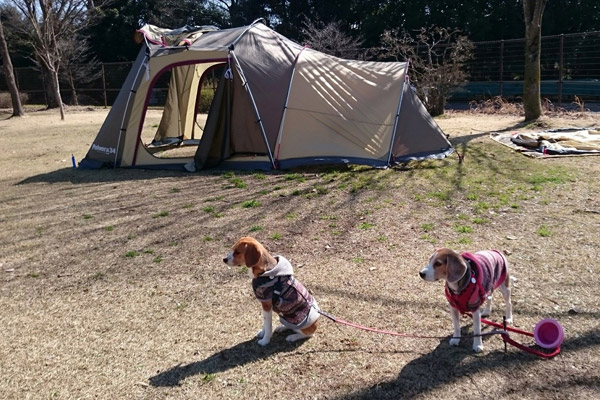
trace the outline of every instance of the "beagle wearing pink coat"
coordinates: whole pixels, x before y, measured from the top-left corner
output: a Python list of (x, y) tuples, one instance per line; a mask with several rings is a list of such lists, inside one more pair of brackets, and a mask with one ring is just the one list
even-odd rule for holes
[(300, 281), (293, 276), (293, 268), (287, 259), (282, 256), (273, 256), (269, 254), (262, 244), (252, 237), (242, 237), (233, 247), (232, 251), (223, 260), (228, 266), (247, 266), (255, 296), (262, 304), (263, 326), (257, 335), (259, 345), (266, 346), (270, 341), (273, 333), (272, 326), (272, 311), (277, 312), (282, 325), (274, 331), (279, 332), (289, 329), (296, 333), (287, 336), (286, 341), (291, 342), (311, 337), (317, 329), (317, 320), (320, 316), (317, 302)]
[[(459, 344), (461, 335), (460, 326), (460, 314), (472, 313), (474, 334), (473, 347), (474, 352), (481, 352), (483, 348), (481, 333), (481, 317), (490, 315), (491, 308), (492, 293), (497, 287), (502, 294), (506, 307), (505, 314), (507, 323), (512, 323), (512, 306), (510, 296), (508, 262), (503, 254), (495, 250), (488, 250), (471, 253), (466, 252), (461, 254), (447, 248), (442, 248), (435, 251), (431, 257), (427, 266), (420, 271), (421, 278), (428, 281), (446, 280), (445, 292), (450, 308), (454, 331), (453, 336), (450, 341), (450, 345), (455, 346)], [(487, 301), (484, 311), (479, 310), (481, 305)]]

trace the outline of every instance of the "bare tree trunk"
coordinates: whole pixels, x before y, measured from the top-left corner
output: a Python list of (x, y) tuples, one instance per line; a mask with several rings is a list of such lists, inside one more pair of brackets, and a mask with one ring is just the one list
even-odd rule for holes
[(24, 111), (21, 102), (18, 89), (16, 83), (13, 67), (5, 37), (1, 20), (0, 21), (0, 54), (3, 61), (3, 68), (7, 83), (11, 96), (13, 111), (12, 116), (24, 116)]
[(523, 103), (525, 114), (525, 121), (537, 120), (542, 115), (541, 100), (541, 70), (540, 65), (541, 43), (541, 27), (542, 17), (547, 0), (523, 0), (525, 27), (525, 53), (524, 74)]
[(59, 106), (60, 115), (62, 120), (66, 119), (65, 118), (65, 113), (64, 106), (60, 92), (60, 88), (58, 71), (55, 69), (51, 71), (50, 71), (52, 75), (51, 79), (54, 97)]
[(77, 93), (75, 86), (73, 75), (71, 68), (68, 68), (68, 72), (67, 70), (69, 84), (71, 91), (71, 96), (72, 96), (70, 104), (74, 106), (78, 106), (79, 105)]
[(55, 109), (59, 107), (58, 103), (56, 102), (56, 98), (53, 83), (52, 72), (46, 67), (44, 63), (40, 62), (40, 66), (42, 71), (44, 90), (44, 98), (46, 102), (47, 109)]
[(47, 51), (46, 53), (39, 57), (41, 61), (40, 63), (42, 67), (49, 76), (46, 82), (48, 95), (47, 100), (48, 108), (54, 108), (58, 107), (60, 112), (61, 120), (65, 120), (64, 106), (60, 92), (60, 88), (58, 66), (53, 65), (51, 61), (53, 59)]

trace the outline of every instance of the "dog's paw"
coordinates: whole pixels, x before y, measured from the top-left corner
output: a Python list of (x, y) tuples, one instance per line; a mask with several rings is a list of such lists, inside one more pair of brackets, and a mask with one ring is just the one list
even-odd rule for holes
[(474, 344), (473, 346), (473, 350), (475, 353), (479, 353), (483, 351), (483, 345), (481, 344)]
[(475, 337), (473, 341), (473, 350), (475, 353), (479, 353), (483, 351), (483, 344), (482, 339), (479, 335), (479, 337)]
[(507, 324), (511, 324), (513, 323), (513, 319), (512, 315), (508, 317), (507, 316), (505, 320)]
[(258, 344), (261, 346), (265, 346), (269, 344), (270, 342), (270, 338), (265, 338), (263, 337), (262, 339), (258, 340)]
[(458, 346), (460, 342), (460, 338), (452, 338), (451, 340), (450, 338), (449, 344), (452, 346)]
[(284, 325), (280, 325), (275, 328), (274, 332), (277, 333), (283, 332), (289, 330), (289, 328), (288, 328)]
[(260, 339), (262, 339), (264, 336), (264, 329), (261, 329), (261, 330), (257, 332), (256, 337)]
[(294, 342), (298, 340), (303, 339), (310, 337), (302, 333), (297, 333), (289, 335), (286, 337), (286, 341), (290, 342)]

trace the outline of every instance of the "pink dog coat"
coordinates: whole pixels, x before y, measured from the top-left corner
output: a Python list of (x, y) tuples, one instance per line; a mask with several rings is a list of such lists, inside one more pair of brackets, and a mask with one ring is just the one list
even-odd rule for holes
[(485, 250), (473, 254), (465, 252), (461, 254), (471, 267), (471, 277), (466, 286), (460, 289), (458, 293), (453, 293), (446, 282), (445, 291), (446, 297), (451, 306), (459, 310), (462, 314), (475, 311), (484, 303), (494, 290), (505, 281), (507, 274), (507, 261), (504, 255), (496, 250)]

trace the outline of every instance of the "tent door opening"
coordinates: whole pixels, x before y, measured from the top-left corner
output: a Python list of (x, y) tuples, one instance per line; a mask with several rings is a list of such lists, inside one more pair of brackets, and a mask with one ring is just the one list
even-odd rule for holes
[(194, 156), (203, 135), (210, 108), (218, 88), (219, 83), (227, 65), (220, 63), (202, 63), (176, 66), (165, 71), (156, 80), (148, 101), (148, 107), (140, 136), (142, 143), (147, 151), (155, 157), (160, 158), (188, 158)]

